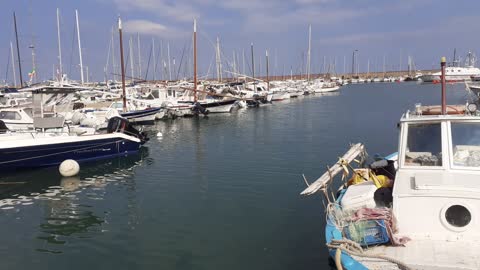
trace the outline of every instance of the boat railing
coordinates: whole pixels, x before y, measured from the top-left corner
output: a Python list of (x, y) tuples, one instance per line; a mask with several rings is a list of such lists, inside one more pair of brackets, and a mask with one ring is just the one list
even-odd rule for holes
[[(309, 184), (304, 176), (304, 180), (308, 187), (300, 193), (303, 195), (311, 195), (317, 193), (318, 191), (322, 191), (329, 202), (330, 202), (330, 196), (328, 190), (329, 187), (332, 183), (336, 175), (344, 171), (343, 179), (345, 179), (349, 172), (352, 167), (350, 164), (354, 161), (356, 161), (363, 165), (366, 158), (366, 153), (364, 145), (360, 143), (352, 145), (350, 149), (333, 165), (331, 167), (327, 167), (327, 171), (313, 183)], [(356, 159), (360, 156), (360, 160)]]

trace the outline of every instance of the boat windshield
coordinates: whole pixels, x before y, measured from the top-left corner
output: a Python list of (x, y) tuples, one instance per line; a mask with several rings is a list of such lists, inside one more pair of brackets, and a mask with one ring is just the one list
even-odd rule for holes
[(442, 166), (442, 155), (441, 132), (441, 123), (429, 123), (427, 124), (411, 124), (408, 126), (407, 147), (405, 153), (405, 165), (410, 166)]
[(19, 113), (14, 111), (0, 111), (0, 119), (7, 120), (20, 120), (22, 119)]
[(114, 103), (110, 106), (113, 108), (118, 109), (123, 109), (123, 104), (118, 102)]
[(480, 123), (451, 123), (452, 142), (453, 154), (453, 164), (457, 166), (474, 167), (480, 167)]

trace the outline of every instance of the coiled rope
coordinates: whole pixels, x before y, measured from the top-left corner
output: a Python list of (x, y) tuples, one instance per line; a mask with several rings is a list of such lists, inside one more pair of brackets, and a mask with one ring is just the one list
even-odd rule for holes
[(341, 265), (341, 257), (339, 254), (338, 256), (339, 250), (345, 252), (346, 254), (360, 257), (380, 259), (390, 262), (397, 265), (400, 269), (405, 270), (413, 270), (407, 264), (399, 260), (386, 256), (378, 254), (366, 254), (361, 246), (357, 243), (351, 240), (345, 239), (331, 239), (333, 240), (325, 245), (329, 248), (336, 250), (335, 262), (338, 269), (343, 269)]

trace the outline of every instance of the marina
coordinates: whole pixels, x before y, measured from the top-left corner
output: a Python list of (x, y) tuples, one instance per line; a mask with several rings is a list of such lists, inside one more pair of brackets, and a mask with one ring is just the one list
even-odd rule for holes
[[(480, 269), (478, 202), (480, 169), (480, 70), (476, 61), (475, 37), (465, 36), (473, 18), (461, 2), (457, 7), (466, 14), (447, 13), (445, 6), (431, 6), (442, 15), (442, 21), (428, 28), (429, 15), (412, 16), (429, 5), (425, 3), (378, 3), (374, 6), (338, 1), (242, 2), (118, 0), (87, 0), (83, 2), (45, 5), (29, 0), (22, 0), (0, 11), (5, 29), (0, 35), (0, 61), (6, 62), (0, 69), (0, 221), (5, 231), (0, 248), (4, 269), (100, 269), (321, 269), (352, 270), (379, 269)], [(456, 32), (457, 41), (444, 37), (453, 35), (451, 25), (466, 31)]]
[[(297, 195), (306, 187), (301, 174), (311, 181), (327, 166), (333, 164), (352, 140), (348, 134), (353, 134), (368, 147), (369, 153), (396, 152), (397, 138), (396, 117), (415, 101), (424, 104), (438, 104), (438, 85), (419, 85), (415, 83), (398, 84), (348, 85), (336, 95), (312, 95), (275, 103), (269, 106), (237, 111), (229, 115), (220, 114), (198, 119), (184, 118), (157, 122), (147, 133), (152, 139), (138, 155), (116, 158), (82, 166), (78, 179), (63, 181), (56, 168), (48, 168), (37, 171), (4, 175), (4, 182), (23, 182), (17, 185), (1, 185), (2, 193), (0, 222), (6, 227), (22, 233), (5, 235), (2, 255), (11, 258), (3, 265), (10, 269), (21, 269), (35, 265), (38, 269), (48, 269), (52, 264), (71, 267), (71, 260), (76, 261), (74, 269), (88, 267), (135, 267), (143, 270), (151, 267), (176, 268), (245, 268), (253, 263), (259, 268), (292, 269), (310, 269), (313, 265), (320, 268), (330, 268), (323, 230), (325, 219), (320, 195), (306, 198)], [(465, 91), (459, 84), (449, 88), (447, 99), (453, 102), (463, 101)], [(329, 111), (342, 106), (343, 113), (333, 116)], [(84, 260), (85, 255), (102, 258), (97, 260)], [(13, 255), (21, 252), (29, 261)], [(154, 137), (158, 130), (164, 135), (160, 138)], [(371, 133), (383, 135), (371, 138)], [(382, 114), (385, 109), (393, 113)], [(393, 99), (398, 102), (386, 102)]]

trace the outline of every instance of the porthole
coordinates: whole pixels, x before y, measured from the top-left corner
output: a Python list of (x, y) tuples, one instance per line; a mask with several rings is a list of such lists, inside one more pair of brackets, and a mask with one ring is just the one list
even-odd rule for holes
[(470, 212), (466, 207), (459, 205), (451, 205), (445, 212), (445, 218), (448, 223), (452, 226), (459, 228), (461, 228), (467, 226), (471, 221), (472, 217)]

